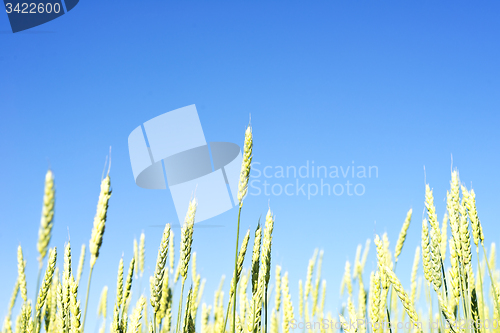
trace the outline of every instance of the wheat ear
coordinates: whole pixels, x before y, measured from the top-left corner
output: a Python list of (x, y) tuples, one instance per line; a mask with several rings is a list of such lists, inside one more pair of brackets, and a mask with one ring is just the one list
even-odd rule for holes
[(283, 306), (283, 313), (284, 311), (283, 320), (284, 320), (283, 325), (283, 331), (284, 333), (288, 333), (289, 331), (289, 325), (290, 321), (292, 321), (294, 316), (293, 311), (294, 311), (290, 293), (289, 289), (289, 285), (288, 272), (285, 272), (282, 279)]
[(304, 291), (303, 284), (302, 280), (299, 280), (299, 314), (300, 318), (303, 318), (304, 314)]
[(12, 324), (11, 319), (12, 315), (12, 311), (14, 307), (17, 296), (19, 292), (19, 281), (20, 280), (16, 279), (15, 286), (10, 299), (8, 313), (5, 319), (3, 328), (3, 332), (8, 333), (12, 333)]
[[(266, 217), (262, 248), (261, 257), (261, 267), (259, 271), (259, 286), (263, 291), (263, 296), (265, 315), (265, 320), (264, 333), (267, 333), (267, 298), (268, 286), (270, 278), (271, 258), (272, 236), (273, 231), (274, 227), (274, 217), (269, 207)], [(262, 302), (262, 297), (259, 301)], [(233, 316), (235, 318), (235, 311)]]
[(139, 265), (140, 275), (142, 276), (144, 272), (145, 258), (145, 236), (144, 232), (142, 232), (140, 237), (139, 248)]
[(384, 268), (386, 275), (393, 286), (404, 307), (406, 312), (413, 322), (414, 324), (418, 324), (418, 316), (412, 302), (411, 301), (407, 294), (404, 290), (402, 285), (399, 280), (393, 272), (385, 265)]
[(107, 301), (108, 287), (106, 286), (104, 286), (101, 293), (99, 301), (98, 312), (98, 316), (102, 316), (104, 318), (108, 317), (107, 316)]
[(410, 299), (413, 304), (415, 304), (416, 300), (417, 277), (418, 268), (420, 259), (420, 247), (417, 246), (415, 253), (414, 258), (411, 275), (411, 282)]
[(343, 283), (347, 290), (349, 296), (352, 296), (352, 285), (351, 270), (351, 266), (349, 261), (346, 261), (345, 266), (344, 274), (343, 279)]
[(91, 255), (90, 264), (91, 269), (93, 268), (97, 259), (99, 255), (100, 248), (102, 244), (103, 236), (105, 230), (105, 226), (107, 215), (108, 205), (109, 199), (111, 195), (111, 187), (109, 174), (105, 179), (102, 180), (101, 185), (101, 189), (97, 206), (97, 211), (94, 219), (94, 223), (92, 231), (91, 238), (89, 243), (89, 247)]
[[(65, 247), (64, 258), (64, 268), (62, 278), (62, 292), (63, 310), (65, 313), (65, 315), (68, 319), (70, 314), (71, 290), (72, 265), (72, 261), (71, 246), (69, 240)], [(70, 327), (70, 323), (68, 323), (68, 327)]]
[[(36, 293), (38, 293), (43, 263), (43, 259), (45, 258), (51, 238), (53, 225), (55, 202), (55, 196), (54, 175), (50, 169), (46, 172), (45, 181), (42, 212), (39, 230), (39, 235), (37, 245), (39, 256), (38, 258), (39, 264)], [(37, 294), (35, 298), (37, 298)]]
[(428, 223), (426, 219), (423, 219), (422, 226), (422, 234), (421, 239), (422, 253), (423, 269), (425, 278), (431, 283), (433, 282), (433, 275), (432, 270), (431, 257), (429, 239)]
[[(154, 311), (154, 317), (156, 317), (160, 307), (161, 298), (162, 294), (164, 278), (166, 262), (168, 251), (169, 240), (170, 232), (170, 224), (166, 224), (158, 252), (155, 270), (153, 278), (153, 283), (151, 289), (151, 297), (150, 301)], [(156, 330), (156, 322), (154, 325)]]
[(250, 230), (248, 230), (243, 240), (238, 256), (237, 266), (237, 270), (233, 274), (233, 278), (231, 279), (231, 283), (229, 296), (229, 300), (224, 323), (224, 332), (229, 316), (229, 312), (234, 305), (233, 294), (237, 293), (236, 292), (236, 285), (240, 278), (241, 273), (243, 268), (244, 259), (246, 254), (248, 244), (250, 236)]
[(160, 321), (165, 317), (167, 313), (167, 309), (169, 305), (171, 297), (171, 293), (169, 285), (169, 276), (168, 272), (165, 273), (168, 273), (164, 275), (164, 280), (162, 284), (162, 290), (160, 302), (160, 309), (158, 312), (158, 318)]
[(249, 124), (245, 132), (245, 136), (243, 156), (238, 189), (238, 196), (237, 196), (240, 207), (242, 206), (243, 200), (247, 193), (249, 176), (251, 167), (253, 146), (253, 138), (252, 129)]
[(448, 217), (448, 216), (447, 212), (446, 214), (445, 212), (441, 228), (441, 248), (440, 246), (441, 252), (441, 258), (443, 261), (444, 262), (446, 258), (447, 244), (448, 239), (447, 238)]
[(143, 309), (146, 303), (146, 300), (144, 296), (141, 296), (137, 302), (132, 314), (131, 318), (131, 322), (128, 330), (127, 333), (140, 333), (141, 321)]
[(280, 311), (281, 299), (281, 266), (277, 265), (275, 271), (275, 288), (276, 286), (275, 295), (275, 308), (278, 313)]
[(370, 239), (367, 239), (365, 243), (365, 245), (361, 259), (361, 266), (360, 268), (362, 274), (363, 272), (365, 267), (369, 252), (371, 241)]
[(236, 276), (233, 275), (233, 279), (231, 281), (230, 293), (230, 297), (232, 297), (236, 290), (236, 281), (239, 281), (241, 274), (243, 268), (244, 260), (246, 253), (250, 236), (250, 230), (248, 230), (242, 242), (241, 247), (239, 251), (238, 257), (237, 266)]
[(407, 214), (405, 221), (402, 227), (397, 241), (394, 256), (396, 264), (400, 255), (407, 235), (407, 231), (410, 225), (412, 214), (412, 209), (410, 209)]
[(309, 295), (312, 290), (312, 278), (314, 267), (315, 265), (318, 252), (318, 249), (315, 249), (315, 250), (312, 257), (309, 261), (307, 271), (307, 273), (305, 285), (305, 298), (307, 299)]
[(109, 174), (101, 181), (100, 192), (97, 207), (96, 214), (94, 218), (93, 227), (89, 244), (89, 248), (91, 256), (90, 261), (90, 269), (86, 295), (82, 328), (84, 332), (87, 311), (90, 287), (93, 269), (99, 254), (100, 248), (102, 244), (107, 216), (108, 205), (111, 194), (111, 184)]
[(35, 321), (35, 332), (38, 332), (37, 328), (40, 324), (41, 311), (45, 303), (49, 290), (51, 286), (52, 280), (54, 274), (57, 256), (57, 252), (56, 248), (49, 250), (49, 258), (47, 267), (40, 291), (38, 294), (37, 300), (35, 308), (36, 312)]
[[(317, 311), (317, 306), (319, 294), (319, 285), (321, 277), (322, 262), (323, 258), (324, 251), (322, 249), (319, 253), (319, 257), (318, 262), (316, 266), (316, 278), (314, 288), (312, 294), (312, 316), (314, 317)], [(359, 264), (355, 265), (355, 269), (361, 265)], [(359, 246), (359, 252), (362, 250)], [(359, 262), (359, 258), (358, 256), (358, 260)]]
[(370, 291), (369, 295), (370, 305), (370, 318), (373, 324), (378, 323), (379, 319), (380, 310), (381, 296), (380, 281), (379, 272), (377, 271), (371, 273), (370, 278)]
[(440, 231), (439, 226), (439, 222), (437, 221), (437, 217), (434, 202), (433, 192), (428, 184), (426, 184), (425, 193), (425, 204), (429, 221), (430, 225), (431, 225), (431, 229), (436, 230), (438, 243), (440, 243), (441, 239)]
[(451, 276), (450, 283), (452, 287), (452, 291), (454, 299), (454, 301), (457, 306), (459, 305), (459, 300), (461, 291), (461, 287), (459, 277), (459, 261), (457, 252), (455, 247), (455, 243), (453, 239), (450, 239), (449, 243), (450, 251), (450, 261), (451, 265), (450, 274)]
[(40, 226), (39, 231), (39, 236), (37, 246), (38, 251), (40, 255), (39, 258), (40, 264), (46, 256), (51, 237), (51, 233), (53, 225), (54, 210), (55, 204), (55, 194), (54, 177), (52, 171), (48, 170), (45, 177), (45, 184), (43, 202), (42, 214)]
[(174, 238), (174, 233), (171, 229), (170, 234), (170, 238), (169, 247), (170, 245), (169, 254), (169, 258), (170, 274), (173, 274), (174, 272), (175, 254), (174, 243), (175, 245)]
[[(253, 144), (253, 138), (252, 129), (249, 124), (245, 132), (245, 137), (242, 162), (238, 187), (238, 194), (237, 196), (239, 204), (237, 223), (236, 241), (235, 250), (234, 272), (232, 276), (237, 277), (238, 263), (239, 231), (240, 233), (240, 220), (243, 202), (248, 190), (249, 174), (250, 176), (252, 158)], [(238, 282), (237, 278), (235, 281), (232, 304), (233, 304), (232, 327), (232, 332), (235, 333), (236, 325), (236, 293)], [(223, 332), (225, 332), (225, 323), (224, 325)]]
[(127, 276), (125, 282), (125, 286), (123, 290), (122, 313), (122, 319), (127, 314), (128, 306), (130, 303), (132, 284), (134, 272), (135, 263), (135, 259), (133, 256), (130, 262), (128, 271)]
[(260, 264), (259, 266), (260, 260), (261, 243), (262, 235), (262, 229), (259, 222), (255, 231), (252, 258), (252, 267), (251, 271), (252, 283), (252, 295), (256, 293), (257, 289), (259, 272)]
[(71, 276), (70, 281), (71, 288), (70, 299), (70, 308), (72, 316), (71, 317), (71, 328), (70, 332), (73, 333), (81, 333), (81, 318), (80, 301), (77, 301), (77, 295), (78, 285), (75, 281), (73, 276)]
[(124, 267), (124, 262), (122, 257), (119, 262), (118, 272), (117, 276), (117, 280), (116, 301), (116, 305), (118, 309), (119, 309), (122, 304), (124, 299), (123, 296), (123, 287)]
[(83, 269), (85, 258), (86, 247), (85, 244), (82, 244), (81, 249), (78, 266), (77, 271), (76, 280), (76, 282), (79, 286), (79, 284), (83, 270)]
[(18, 263), (18, 275), (19, 287), (21, 295), (22, 298), (24, 302), (27, 302), (27, 287), (25, 271), (25, 267), (26, 263), (25, 263), (21, 246), (20, 244), (18, 247), (17, 255)]

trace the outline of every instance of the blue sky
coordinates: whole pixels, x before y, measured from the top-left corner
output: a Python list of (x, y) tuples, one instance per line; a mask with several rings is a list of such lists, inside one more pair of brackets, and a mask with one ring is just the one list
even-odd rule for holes
[[(242, 213), (242, 232), (254, 226), (270, 205), (276, 217), (273, 248), (273, 264), (280, 264), (290, 275), (292, 293), (297, 294), (297, 280), (306, 276), (307, 261), (316, 246), (325, 251), (323, 270), (328, 283), (327, 308), (335, 311), (339, 304), (338, 291), (345, 260), (353, 260), (357, 244), (387, 230), (393, 246), (409, 207), (414, 209), (414, 218), (398, 269), (405, 286), (409, 286), (409, 270), (420, 235), (425, 180), (433, 187), (439, 219), (445, 212), (445, 195), (449, 185), (451, 165), (458, 167), (462, 181), (476, 190), (478, 207), (487, 243), (500, 240), (495, 208), (499, 200), (498, 153), (499, 134), (500, 80), (499, 4), (494, 2), (433, 1), (350, 1), (95, 1), (83, 0), (69, 14), (27, 31), (12, 35), (6, 14), (0, 15), (0, 95), (2, 119), (0, 145), (3, 161), (0, 165), (1, 252), (5, 269), (0, 278), (0, 299), (7, 300), (16, 279), (16, 247), (22, 243), (28, 263), (28, 288), (33, 298), (37, 266), (36, 244), (41, 210), (44, 175), (49, 164), (55, 173), (57, 190), (56, 215), (52, 245), (57, 245), (60, 253), (69, 236), (77, 257), (82, 242), (88, 244), (99, 191), (100, 178), (109, 146), (113, 146), (111, 175), (113, 192), (102, 250), (95, 271), (88, 317), (91, 327), (101, 287), (106, 283), (114, 293), (118, 262), (123, 253), (126, 263), (131, 259), (133, 239), (145, 230), (147, 242), (147, 275), (152, 273), (164, 223), (178, 221), (169, 191), (144, 190), (135, 185), (128, 155), (127, 137), (136, 126), (162, 113), (195, 103), (208, 141), (242, 142), (250, 114), (254, 131), (254, 160), (265, 166), (302, 166), (308, 162), (326, 166), (377, 166), (378, 177), (351, 180), (366, 187), (363, 196), (265, 196), (248, 196)], [(224, 227), (195, 229), (194, 249), (198, 255), (198, 269), (207, 282), (204, 301), (211, 302), (221, 274), (231, 275), (237, 211), (233, 209), (206, 222)], [(283, 186), (297, 180), (272, 178), (267, 181)], [(372, 250), (367, 269), (375, 267), (375, 256)], [(327, 179), (333, 185), (346, 179)], [(7, 305), (4, 301), (0, 313), (5, 315)], [(81, 282), (86, 285), (86, 271)], [(319, 180), (304, 179), (311, 184)]]

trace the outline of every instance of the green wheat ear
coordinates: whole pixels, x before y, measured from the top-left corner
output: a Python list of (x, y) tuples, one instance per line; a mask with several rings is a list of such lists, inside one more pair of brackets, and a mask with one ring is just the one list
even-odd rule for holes
[(140, 276), (142, 276), (144, 272), (145, 258), (145, 236), (144, 232), (142, 232), (140, 238), (139, 248), (138, 259), (139, 263)]
[(81, 249), (78, 265), (76, 279), (76, 283), (78, 286), (83, 272), (83, 267), (84, 265), (86, 248), (85, 244), (82, 244)]
[(407, 313), (413, 322), (416, 324), (418, 323), (418, 316), (416, 311), (409, 297), (406, 292), (405, 292), (401, 283), (394, 273), (386, 266), (384, 266), (385, 273), (401, 301)]
[(106, 286), (104, 286), (100, 297), (98, 309), (98, 316), (102, 316), (104, 318), (108, 317), (107, 316), (107, 301), (108, 287)]
[(245, 132), (245, 136), (243, 156), (242, 165), (240, 175), (239, 185), (238, 190), (238, 194), (237, 198), (238, 198), (239, 205), (241, 208), (243, 200), (247, 193), (248, 189), (248, 184), (250, 171), (251, 167), (253, 146), (253, 138), (252, 129), (249, 124)]
[(26, 263), (25, 263), (21, 245), (19, 245), (18, 248), (17, 256), (18, 262), (18, 274), (19, 288), (21, 292), (21, 296), (24, 302), (27, 302), (27, 287), (25, 271), (25, 267)]
[(54, 177), (52, 171), (49, 169), (46, 174), (45, 180), (45, 184), (43, 202), (42, 214), (39, 231), (39, 236), (37, 246), (38, 251), (40, 255), (39, 257), (40, 265), (46, 255), (51, 238), (51, 232), (53, 227), (53, 223), (55, 202), (55, 194)]
[(97, 259), (99, 255), (100, 248), (101, 248), (107, 215), (108, 205), (109, 199), (111, 195), (111, 189), (110, 178), (108, 174), (105, 179), (102, 180), (101, 185), (101, 189), (98, 202), (96, 215), (95, 215), (93, 228), (89, 245), (90, 252), (91, 254), (90, 267), (93, 268)]
[(46, 300), (52, 281), (53, 276), (54, 274), (57, 256), (57, 252), (56, 248), (49, 250), (49, 259), (47, 269), (43, 281), (42, 285), (39, 292), (35, 308), (37, 321), (40, 316), (41, 312)]
[(395, 257), (395, 262), (397, 262), (398, 258), (401, 253), (407, 234), (407, 231), (410, 225), (412, 214), (412, 209), (410, 209), (407, 214), (406, 218), (399, 235), (396, 245), (394, 257)]
[(236, 273), (236, 278), (233, 273), (233, 278), (231, 281), (230, 294), (230, 298), (236, 290), (235, 281), (239, 281), (240, 277), (243, 267), (244, 260), (246, 253), (249, 240), (250, 236), (250, 230), (248, 230), (243, 240), (238, 256), (238, 265)]
[(155, 314), (159, 311), (161, 303), (161, 299), (163, 286), (165, 270), (169, 242), (170, 230), (170, 224), (166, 224), (163, 234), (158, 253), (157, 259), (156, 266), (153, 278), (153, 283), (151, 287), (151, 299), (150, 301), (153, 308)]
[(100, 192), (98, 201), (96, 214), (94, 218), (93, 227), (89, 244), (89, 249), (91, 254), (90, 263), (90, 270), (89, 275), (84, 309), (83, 322), (81, 330), (84, 331), (88, 306), (89, 295), (92, 276), (94, 266), (99, 255), (99, 252), (102, 244), (107, 216), (108, 205), (111, 194), (111, 186), (109, 174), (101, 181)]

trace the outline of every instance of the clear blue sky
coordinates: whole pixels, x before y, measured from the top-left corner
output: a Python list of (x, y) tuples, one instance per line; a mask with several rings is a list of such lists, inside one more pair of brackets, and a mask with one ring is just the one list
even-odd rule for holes
[[(26, 253), (29, 295), (34, 297), (37, 262), (36, 244), (41, 210), (44, 176), (49, 162), (55, 174), (57, 190), (56, 215), (52, 245), (57, 245), (60, 253), (70, 234), (76, 258), (82, 243), (88, 244), (106, 153), (113, 146), (111, 175), (113, 191), (101, 255), (96, 265), (88, 320), (91, 328), (101, 287), (108, 283), (113, 298), (119, 257), (131, 260), (133, 239), (145, 230), (147, 242), (147, 275), (152, 273), (162, 229), (156, 226), (177, 222), (170, 191), (144, 190), (135, 185), (128, 155), (127, 136), (136, 126), (162, 113), (195, 103), (208, 141), (243, 142), (244, 130), (251, 113), (255, 142), (253, 159), (263, 166), (302, 166), (308, 162), (328, 166), (378, 166), (378, 177), (350, 180), (365, 185), (365, 195), (318, 196), (248, 196), (242, 214), (242, 235), (248, 226), (252, 229), (270, 204), (276, 216), (272, 264), (281, 264), (290, 275), (292, 292), (296, 295), (298, 278), (305, 278), (307, 261), (316, 246), (324, 250), (324, 276), (328, 282), (327, 308), (335, 311), (345, 259), (353, 260), (356, 247), (377, 232), (388, 232), (393, 247), (408, 208), (414, 208), (414, 218), (398, 270), (407, 288), (414, 249), (419, 242), (425, 179), (434, 189), (439, 219), (444, 214), (451, 164), (459, 168), (462, 181), (474, 187), (487, 242), (498, 241), (499, 164), (500, 54), (500, 4), (492, 1), (378, 1), (83, 1), (71, 12), (51, 22), (22, 33), (12, 34), (6, 14), (0, 15), (0, 108), (1, 112), (0, 151), (3, 157), (0, 166), (0, 249), (3, 261), (0, 279), (1, 319), (7, 311), (7, 301), (16, 278), (16, 247), (21, 243)], [(211, 302), (221, 274), (232, 275), (236, 213), (234, 209), (203, 223), (225, 227), (195, 229), (194, 249), (198, 254), (198, 268), (207, 283), (204, 301)], [(297, 180), (271, 178), (267, 182), (284, 185)], [(375, 267), (375, 257), (372, 250), (367, 269)], [(333, 185), (346, 179), (327, 179)], [(81, 283), (86, 286), (86, 271)]]

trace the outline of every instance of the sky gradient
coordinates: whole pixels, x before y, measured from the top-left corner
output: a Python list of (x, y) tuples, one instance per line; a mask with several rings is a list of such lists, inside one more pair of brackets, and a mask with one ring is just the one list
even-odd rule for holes
[[(328, 282), (326, 308), (336, 312), (345, 259), (353, 260), (357, 244), (386, 231), (393, 247), (408, 209), (413, 208), (413, 220), (397, 270), (407, 288), (415, 247), (419, 244), (426, 181), (433, 188), (438, 216), (442, 220), (452, 165), (458, 168), (462, 182), (476, 191), (478, 208), (487, 243), (500, 241), (496, 208), (500, 199), (498, 169), (500, 78), (499, 3), (491, 1), (476, 3), (464, 1), (348, 1), (102, 1), (82, 0), (71, 12), (47, 24), (12, 35), (6, 14), (0, 15), (0, 107), (1, 113), (0, 150), (4, 160), (0, 165), (0, 205), (1, 217), (0, 246), (4, 268), (0, 278), (0, 319), (7, 313), (7, 302), (16, 278), (16, 247), (22, 244), (27, 262), (29, 297), (34, 297), (37, 268), (37, 241), (45, 173), (49, 165), (55, 173), (57, 196), (52, 245), (62, 254), (63, 244), (71, 238), (75, 263), (82, 243), (88, 244), (106, 155), (112, 145), (111, 181), (113, 190), (101, 254), (96, 265), (89, 308), (88, 326), (93, 328), (97, 303), (102, 286), (108, 284), (113, 300), (119, 259), (131, 260), (133, 239), (146, 232), (147, 255), (145, 287), (154, 265), (164, 223), (179, 224), (169, 190), (145, 190), (135, 185), (128, 155), (127, 137), (134, 128), (159, 114), (195, 103), (207, 141), (228, 141), (243, 145), (244, 131), (251, 115), (254, 137), (254, 159), (260, 172), (267, 166), (300, 167), (308, 163), (328, 167), (377, 166), (378, 178), (341, 177), (324, 179), (330, 184), (361, 183), (365, 189), (364, 195), (263, 195), (248, 195), (243, 208), (241, 234), (254, 227), (270, 206), (276, 216), (272, 262), (290, 273), (291, 290), (296, 301), (299, 279), (305, 279), (308, 260), (316, 247), (324, 250), (323, 276)], [(232, 276), (237, 213), (234, 209), (200, 224), (195, 230), (193, 248), (198, 257), (198, 270), (207, 283), (203, 300), (210, 304), (221, 275)], [(320, 178), (266, 178), (253, 171), (253, 179), (285, 186), (290, 183), (320, 184)], [(376, 264), (373, 245), (366, 269), (372, 270)], [(87, 284), (88, 259), (81, 285)], [(180, 229), (175, 228), (177, 251)], [(202, 229), (203, 224), (222, 226)]]

